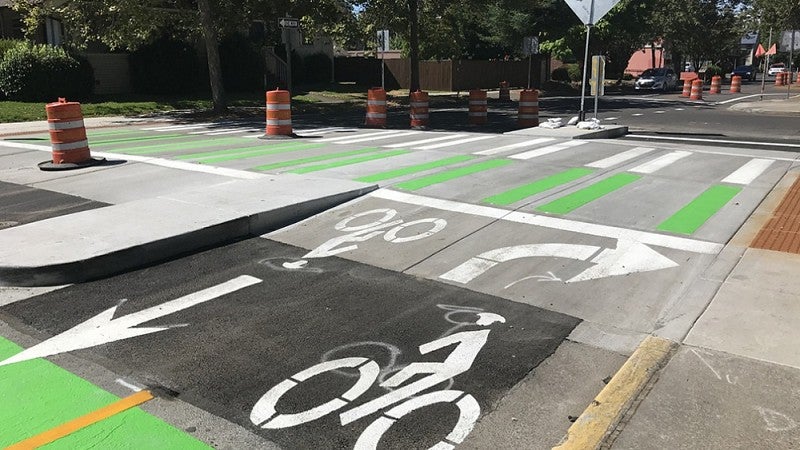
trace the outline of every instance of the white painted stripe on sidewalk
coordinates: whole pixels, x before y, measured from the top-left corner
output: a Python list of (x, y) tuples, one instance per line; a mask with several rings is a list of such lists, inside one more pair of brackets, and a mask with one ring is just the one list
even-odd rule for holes
[(586, 141), (576, 140), (572, 140), (566, 142), (545, 147), (509, 156), (514, 159), (526, 160), (542, 156), (560, 151), (581, 145), (586, 144)]
[(722, 180), (723, 183), (739, 184), (744, 185), (750, 184), (752, 182), (772, 165), (773, 160), (766, 159), (754, 158)]
[(629, 170), (630, 172), (646, 174), (652, 174), (692, 154), (691, 152), (683, 151), (675, 151), (668, 154), (663, 155), (650, 161), (644, 163)]
[(214, 123), (202, 123), (200, 124), (176, 125), (157, 127), (141, 128), (141, 130), (148, 131), (173, 131), (193, 129), (208, 127)]
[(461, 213), (560, 230), (603, 237), (628, 240), (661, 247), (702, 254), (717, 255), (725, 245), (711, 242), (609, 226), (589, 223), (565, 219), (511, 211), (501, 209), (427, 197), (385, 189), (379, 189), (368, 194), (372, 197), (420, 206)]
[(399, 137), (403, 137), (419, 133), (418, 131), (405, 131), (401, 132), (396, 132), (392, 134), (377, 136), (364, 137), (346, 140), (335, 141), (334, 143), (343, 145), (348, 144), (379, 140), (395, 138)]
[(237, 132), (243, 129), (239, 128), (222, 128), (220, 129), (209, 129), (201, 131), (197, 131), (188, 133), (188, 134), (193, 135), (206, 134), (210, 135), (211, 133), (222, 132), (231, 132), (229, 131)]
[(447, 147), (469, 143), (487, 139), (495, 138), (498, 137), (493, 135), (491, 136), (478, 136), (456, 140), (456, 141), (445, 142), (445, 143), (432, 144), (414, 148), (421, 150), (429, 150)]
[(528, 147), (545, 143), (554, 141), (556, 138), (538, 138), (526, 141), (495, 148), (481, 151), (472, 154), (479, 155), (492, 155), (504, 152), (510, 150)]
[(354, 134), (346, 136), (340, 136), (315, 140), (315, 142), (335, 142), (345, 140), (360, 138), (372, 137), (376, 137), (384, 135), (397, 133), (393, 130), (388, 131), (381, 131), (368, 133)]
[(461, 138), (468, 135), (464, 134), (453, 134), (451, 135), (443, 136), (432, 138), (400, 143), (388, 145), (385, 145), (382, 147), (391, 148), (412, 147), (418, 145), (426, 144), (434, 142), (438, 142), (446, 140)]
[(647, 147), (636, 147), (634, 148), (610, 157), (586, 164), (587, 167), (606, 169), (623, 163), (655, 150), (655, 148)]
[(757, 145), (781, 147), (796, 148), (800, 148), (800, 144), (778, 143), (751, 141), (741, 141), (717, 139), (701, 138), (672, 137), (664, 136), (638, 135), (630, 134), (630, 135), (623, 136), (627, 138), (636, 138), (643, 139), (678, 141), (716, 143), (735, 144), (739, 144), (743, 146), (750, 145)]
[[(206, 173), (240, 179), (261, 179), (270, 176), (267, 174), (247, 171), (181, 161), (169, 160), (159, 158), (137, 155), (119, 154), (107, 152), (92, 152), (92, 156), (104, 157), (110, 160), (121, 160), (139, 162), (163, 167), (195, 172)], [(46, 146), (31, 144), (6, 142), (2, 140), (0, 147), (16, 148), (41, 151), (51, 152), (50, 146)]]

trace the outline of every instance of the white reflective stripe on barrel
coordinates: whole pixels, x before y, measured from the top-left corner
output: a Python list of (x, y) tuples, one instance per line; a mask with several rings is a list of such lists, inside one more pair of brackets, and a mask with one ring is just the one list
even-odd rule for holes
[(538, 115), (536, 114), (520, 114), (519, 113), (518, 118), (523, 119), (534, 119), (538, 118)]
[(415, 120), (418, 119), (426, 119), (430, 116), (427, 114), (411, 114), (410, 117)]
[(84, 124), (83, 118), (78, 120), (69, 121), (53, 122), (48, 122), (49, 130), (62, 130), (66, 129), (83, 128)]
[(413, 107), (428, 107), (429, 102), (412, 102), (409, 104)]
[(368, 118), (386, 118), (387, 116), (387, 114), (383, 113), (367, 113), (366, 116)]
[(290, 104), (272, 104), (268, 103), (267, 106), (267, 110), (289, 110), (290, 108)]
[(292, 123), (291, 119), (285, 120), (268, 119), (266, 122), (268, 126), (280, 126), (291, 125)]
[(384, 100), (368, 100), (367, 103), (369, 105), (386, 105), (388, 101)]
[(73, 150), (77, 149), (88, 148), (88, 140), (83, 140), (70, 143), (52, 143), (52, 149), (56, 151), (62, 151)]
[(536, 102), (521, 102), (523, 101), (519, 102), (519, 106), (526, 107), (538, 106), (538, 101)]

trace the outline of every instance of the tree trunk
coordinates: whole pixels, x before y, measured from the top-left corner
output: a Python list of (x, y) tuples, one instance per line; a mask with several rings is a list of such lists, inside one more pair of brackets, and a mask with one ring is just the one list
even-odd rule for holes
[(418, 0), (408, 0), (409, 8), (410, 36), (410, 91), (413, 92), (420, 89), (419, 58), (419, 33)]
[(210, 83), (212, 93), (213, 109), (216, 112), (223, 112), (227, 110), (227, 102), (222, 79), (222, 75), (219, 54), (219, 46), (217, 34), (213, 19), (211, 8), (209, 0), (198, 0), (198, 6), (201, 18), (203, 33), (207, 55)]
[(651, 42), (651, 66), (652, 68), (656, 68), (656, 46), (655, 42)]

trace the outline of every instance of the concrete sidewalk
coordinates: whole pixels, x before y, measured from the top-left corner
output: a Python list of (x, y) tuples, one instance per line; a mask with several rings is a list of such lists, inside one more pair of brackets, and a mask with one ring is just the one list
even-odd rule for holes
[(0, 181), (79, 197), (113, 205), (0, 229), (0, 286), (40, 286), (73, 283), (106, 276), (242, 238), (259, 235), (302, 219), (369, 192), (378, 186), (349, 181), (325, 179), (293, 174), (271, 175), (227, 169), (220, 170), (193, 164), (161, 161), (155, 158), (133, 158), (109, 155), (107, 163), (83, 169), (45, 172), (38, 169), (37, 164), (50, 156), (42, 150), (48, 147), (8, 142), (0, 145)]

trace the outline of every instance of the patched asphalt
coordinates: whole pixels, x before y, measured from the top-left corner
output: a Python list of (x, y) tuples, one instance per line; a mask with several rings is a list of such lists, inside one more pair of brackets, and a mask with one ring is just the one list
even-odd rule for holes
[[(552, 354), (580, 321), (572, 317), (469, 290), (333, 257), (320, 259), (310, 268), (286, 270), (282, 263), (297, 261), (307, 250), (263, 239), (255, 238), (108, 279), (77, 285), (0, 308), (0, 318), (42, 338), (59, 334), (118, 304), (116, 319), (247, 274), (263, 282), (145, 323), (139, 327), (181, 326), (71, 353), (93, 360), (142, 383), (168, 389), (181, 399), (229, 420), (287, 448), (352, 448), (359, 436), (382, 413), (374, 413), (342, 427), (338, 414), (390, 392), (376, 384), (343, 409), (305, 424), (273, 430), (260, 429), (250, 419), (252, 408), (270, 389), (299, 372), (324, 361), (349, 357), (369, 358), (379, 365), (383, 381), (412, 362), (441, 362), (455, 349), (452, 345), (420, 356), (420, 345), (462, 332), (489, 330), (487, 342), (467, 371), (417, 395), (441, 389), (463, 391), (476, 399), (482, 416), (490, 412), (509, 390)], [(389, 448), (428, 448), (443, 439), (455, 426), (459, 409), (452, 403), (441, 403), (418, 409), (391, 426), (379, 442)], [(342, 371), (316, 375), (282, 396), (276, 407), (279, 414), (297, 413), (341, 396), (356, 383), (352, 372)], [(481, 312), (499, 314), (506, 322), (480, 326), (475, 324)], [(411, 379), (410, 384), (427, 376), (423, 374)]]

